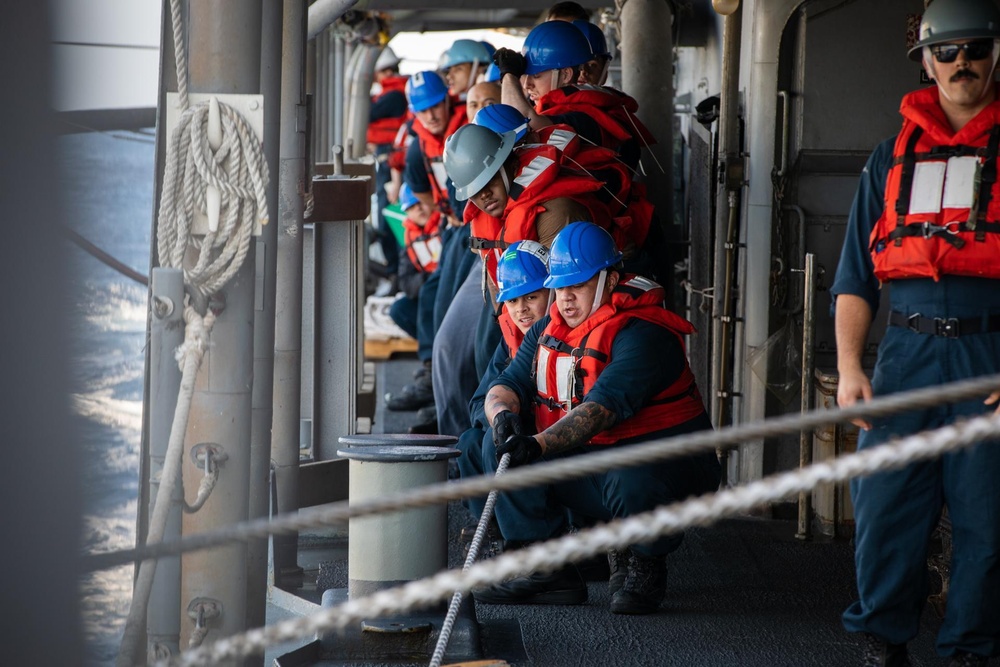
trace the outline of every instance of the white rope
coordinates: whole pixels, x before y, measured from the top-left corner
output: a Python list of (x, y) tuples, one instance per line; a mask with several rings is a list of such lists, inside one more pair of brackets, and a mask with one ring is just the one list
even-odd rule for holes
[[(170, 497), (180, 473), (187, 420), (195, 387), (195, 380), (200, 363), (208, 344), (208, 336), (215, 317), (210, 311), (203, 319), (192, 307), (186, 306), (184, 313), (186, 323), (185, 342), (179, 349), (182, 374), (179, 393), (154, 508), (150, 516), (147, 543), (156, 543), (162, 541), (171, 505)], [(145, 623), (148, 602), (157, 564), (157, 560), (145, 560), (140, 564), (133, 590), (133, 595), (120, 649), (116, 663), (117, 667), (130, 667), (134, 664)]]
[[(455, 590), (440, 632), (437, 643), (428, 667), (440, 667), (444, 656), (463, 596), (463, 591)], [(467, 571), (478, 558), (480, 546), (486, 534), (489, 523), (492, 516), (498, 492), (494, 489), (489, 493), (463, 566), (463, 571)], [(510, 453), (505, 453), (501, 458), (494, 477), (499, 478), (506, 472), (510, 461)]]
[(222, 639), (207, 647), (186, 652), (171, 661), (156, 663), (161, 667), (171, 665), (189, 667), (215, 664), (264, 650), (267, 646), (346, 627), (349, 623), (433, 604), (456, 591), (465, 592), (535, 571), (549, 571), (611, 549), (648, 541), (695, 526), (708, 525), (719, 519), (743, 513), (755, 507), (809, 490), (820, 484), (840, 483), (852, 478), (903, 467), (915, 461), (926, 459), (997, 436), (1000, 431), (1000, 415), (990, 414), (949, 425), (933, 431), (918, 434), (852, 454), (767, 478), (747, 485), (710, 494), (596, 527), (477, 563), (462, 571), (444, 571), (432, 577), (378, 592), (368, 597), (351, 600), (308, 617), (291, 620)]
[(495, 488), (502, 492), (555, 483), (615, 469), (639, 466), (706, 451), (715, 451), (721, 447), (728, 449), (739, 443), (764, 440), (853, 420), (876, 418), (966, 400), (981, 400), (1000, 386), (1000, 375), (990, 375), (888, 395), (834, 410), (814, 410), (805, 414), (797, 413), (715, 430), (704, 430), (623, 447), (593, 448), (598, 451), (520, 467), (499, 479), (483, 476), (424, 486), (355, 503), (342, 502), (263, 519), (256, 519), (185, 537), (175, 541), (83, 556), (82, 571), (95, 571), (150, 558), (155, 558), (278, 534), (290, 534), (321, 526), (344, 525), (352, 518), (423, 507), (485, 495)]
[[(222, 143), (216, 152), (210, 148), (206, 131), (209, 107), (207, 102), (185, 110), (171, 136), (164, 177), (157, 229), (158, 256), (161, 267), (184, 268), (185, 283), (205, 297), (219, 291), (240, 268), (246, 256), (257, 220), (267, 217), (266, 187), (269, 175), (259, 140), (242, 116), (228, 105), (219, 104), (223, 133)], [(196, 212), (205, 212), (205, 188), (210, 184), (220, 191), (221, 199), (218, 231), (209, 231), (203, 238), (192, 238), (191, 230)], [(185, 267), (185, 258), (190, 248), (201, 250), (193, 267)]]

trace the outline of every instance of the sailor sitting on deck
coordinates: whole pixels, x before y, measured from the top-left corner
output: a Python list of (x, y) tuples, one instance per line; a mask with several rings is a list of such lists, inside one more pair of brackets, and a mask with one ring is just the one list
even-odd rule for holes
[(430, 274), (436, 270), (441, 252), (440, 224), (441, 214), (439, 210), (433, 209), (414, 195), (409, 185), (404, 183), (399, 191), (399, 203), (406, 216), (403, 222), (405, 244), (399, 259), (399, 289), (402, 294), (391, 306), (389, 313), (394, 322), (413, 338), (417, 338), (417, 324), (419, 295), (420, 289)]
[[(592, 223), (574, 222), (562, 230), (552, 242), (546, 286), (555, 289), (555, 303), (547, 315), (527, 332), (511, 364), (488, 390), (484, 411), (494, 431), (495, 458), (484, 449), (484, 464), (491, 469), (502, 454), (511, 454), (510, 466), (581, 454), (601, 446), (619, 446), (711, 428), (684, 351), (683, 336), (694, 331), (690, 323), (662, 307), (664, 289), (649, 280), (620, 271), (621, 254), (608, 233)], [(632, 516), (687, 497), (717, 489), (721, 469), (714, 453), (703, 453), (658, 463), (606, 472), (551, 485), (501, 495), (496, 506), (497, 521), (508, 546), (546, 540), (562, 531), (567, 510), (600, 521)], [(647, 614), (657, 610), (666, 593), (666, 555), (678, 548), (683, 535), (672, 535), (609, 554), (611, 611), (618, 614)], [(479, 602), (501, 604), (580, 604), (587, 599), (587, 588), (573, 565), (549, 574), (530, 574), (474, 593)], [(536, 436), (521, 433), (522, 416), (534, 405)]]
[[(470, 403), (470, 415), (472, 427), (462, 434), (457, 445), (462, 452), (458, 465), (461, 477), (474, 477), (485, 473), (481, 453), (488, 442), (492, 446), (493, 435), (484, 407), (486, 395), (490, 387), (516, 355), (525, 334), (534, 323), (546, 316), (552, 301), (552, 291), (543, 284), (547, 276), (548, 249), (536, 241), (525, 240), (513, 243), (502, 255), (497, 266), (499, 288), (496, 298), (501, 307), (498, 319), (502, 336)], [(477, 519), (481, 516), (486, 497), (468, 499), (468, 508)], [(530, 411), (520, 426), (521, 432), (531, 432), (534, 426)]]

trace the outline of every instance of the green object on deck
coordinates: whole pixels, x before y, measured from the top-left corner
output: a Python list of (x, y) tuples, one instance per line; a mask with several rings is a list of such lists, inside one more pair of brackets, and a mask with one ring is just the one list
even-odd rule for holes
[(405, 241), (403, 225), (403, 221), (406, 217), (399, 204), (395, 203), (388, 206), (383, 209), (383, 215), (388, 224), (400, 247), (405, 246)]

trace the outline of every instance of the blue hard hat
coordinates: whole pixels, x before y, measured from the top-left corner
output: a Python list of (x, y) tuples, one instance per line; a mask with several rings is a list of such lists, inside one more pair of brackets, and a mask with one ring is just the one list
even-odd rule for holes
[(484, 64), (490, 62), (492, 56), (489, 51), (484, 42), (477, 41), (469, 39), (458, 39), (444, 53), (440, 63), (440, 69), (446, 69), (462, 63), (473, 62)]
[(534, 75), (549, 70), (582, 65), (593, 58), (590, 44), (582, 31), (571, 23), (563, 21), (546, 21), (533, 28), (525, 40), (522, 52), (527, 62), (525, 73)]
[(591, 22), (577, 19), (572, 22), (577, 28), (581, 30), (587, 39), (591, 49), (593, 57), (602, 57), (610, 59), (611, 57), (604, 34), (600, 27)]
[(539, 241), (523, 240), (509, 246), (498, 261), (496, 273), (499, 291), (496, 298), (498, 303), (526, 295), (544, 288), (547, 275), (546, 264), (550, 253)]
[(555, 288), (571, 286), (586, 282), (600, 271), (618, 264), (622, 259), (622, 255), (608, 231), (590, 222), (572, 222), (558, 233), (551, 244), (549, 260), (549, 276), (544, 282), (544, 287)]
[(409, 109), (414, 113), (428, 109), (444, 101), (448, 95), (448, 89), (447, 85), (438, 73), (431, 70), (427, 70), (411, 75), (406, 84), (405, 90), (409, 105)]
[(514, 107), (506, 104), (498, 103), (481, 108), (472, 120), (474, 124), (486, 127), (501, 135), (511, 131), (516, 132), (516, 140), (522, 139), (527, 132), (529, 119)]
[(419, 199), (415, 195), (409, 184), (404, 182), (399, 191), (398, 202), (402, 210), (405, 211), (419, 203)]
[(494, 45), (488, 41), (482, 40), (480, 43), (485, 47), (489, 55), (491, 60), (495, 53), (496, 49)]
[(499, 82), (501, 79), (501, 74), (498, 66), (494, 63), (490, 63), (486, 71), (485, 76), (485, 80), (488, 82)]

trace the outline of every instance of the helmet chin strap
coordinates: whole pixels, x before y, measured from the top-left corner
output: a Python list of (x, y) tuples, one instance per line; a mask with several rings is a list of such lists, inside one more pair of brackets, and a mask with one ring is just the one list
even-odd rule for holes
[(607, 268), (601, 270), (598, 281), (593, 303), (588, 317), (594, 313), (600, 307), (603, 296), (603, 292), (606, 284), (607, 272)]
[(559, 69), (554, 69), (550, 71), (550, 90), (555, 90), (559, 88), (559, 77), (558, 79)]
[(508, 174), (507, 176), (505, 166), (501, 165), (500, 169), (500, 173), (505, 189), (505, 191), (508, 195), (510, 191), (510, 184)]
[(555, 293), (555, 289), (548, 289), (548, 296), (546, 308), (546, 313), (549, 312), (554, 301)]

